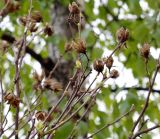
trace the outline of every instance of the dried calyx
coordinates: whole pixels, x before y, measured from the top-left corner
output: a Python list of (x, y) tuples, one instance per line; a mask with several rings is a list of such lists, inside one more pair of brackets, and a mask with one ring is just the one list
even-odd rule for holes
[(150, 51), (150, 45), (148, 43), (144, 43), (143, 47), (140, 49), (140, 52), (141, 56), (145, 58), (146, 59), (150, 58), (149, 57)]
[(4, 97), (5, 102), (6, 102), (12, 106), (16, 108), (18, 107), (20, 102), (21, 102), (20, 98), (12, 93), (13, 92), (8, 92)]
[(33, 78), (35, 82), (33, 86), (33, 88), (37, 91), (43, 90), (42, 89), (41, 83), (44, 77), (45, 77), (44, 70), (41, 75), (37, 74), (37, 72), (34, 72), (33, 74)]
[(72, 42), (71, 47), (75, 50), (76, 50), (77, 53), (81, 53), (86, 54), (86, 45), (85, 41), (80, 39), (81, 40), (75, 41), (77, 42), (74, 41)]
[(10, 13), (16, 12), (16, 11), (20, 9), (20, 3), (17, 1), (10, 1), (12, 0), (8, 1), (9, 0), (5, 1), (6, 7), (4, 9), (0, 10), (0, 16), (4, 17), (5, 16)]
[(31, 23), (29, 27), (28, 27), (31, 33), (32, 32), (36, 32), (38, 30), (38, 26), (37, 28), (36, 23)]
[(53, 27), (47, 23), (45, 26), (44, 30), (44, 34), (49, 36), (53, 36), (52, 35), (54, 32)]
[(26, 25), (29, 20), (28, 21), (27, 16), (24, 16), (19, 18), (20, 23), (24, 26), (26, 26)]
[(112, 57), (109, 57), (105, 59), (104, 58), (104, 62), (107, 68), (110, 70), (112, 66), (114, 61)]
[(123, 27), (121, 27), (121, 28), (117, 30), (116, 35), (117, 39), (119, 43), (123, 43), (127, 41), (129, 37), (129, 33), (128, 29), (127, 29)]
[(93, 64), (94, 69), (98, 72), (102, 72), (104, 68), (104, 64), (102, 60), (95, 60)]
[(44, 80), (42, 84), (42, 87), (45, 89), (49, 89), (55, 92), (58, 92), (62, 90), (62, 84), (59, 82), (53, 79), (48, 79), (48, 78)]
[(117, 70), (113, 69), (110, 73), (110, 78), (112, 78), (117, 79), (115, 78), (119, 77), (119, 72)]
[(81, 13), (80, 10), (80, 9), (76, 2), (71, 2), (73, 3), (69, 4), (68, 8), (70, 13), (68, 17), (68, 22), (71, 23), (75, 23), (77, 25), (80, 21), (82, 18), (82, 14), (79, 13)]
[(28, 28), (35, 28), (36, 23), (42, 22), (43, 20), (43, 19), (40, 12), (38, 11), (34, 11), (30, 14), (32, 15), (26, 15), (22, 17), (19, 18), (20, 23), (24, 26), (26, 26), (26, 25), (30, 27)]
[(42, 22), (43, 20), (43, 19), (40, 12), (38, 11), (34, 11), (31, 13), (31, 17), (30, 17), (32, 22)]
[(48, 119), (45, 121), (50, 122), (52, 119), (52, 117), (50, 116), (47, 118), (48, 115), (48, 113), (43, 111), (39, 111), (37, 112), (36, 112), (35, 116), (37, 120), (39, 120), (44, 121), (46, 118)]
[(50, 78), (46, 78), (44, 73), (43, 71), (41, 75), (39, 75), (35, 72), (33, 75), (34, 81), (35, 79), (34, 89), (37, 90), (43, 91), (45, 89), (49, 89), (55, 92), (58, 92), (62, 90), (62, 84), (59, 82), (55, 80)]
[(67, 52), (72, 51), (73, 47), (72, 49), (72, 44), (70, 43), (66, 43), (65, 46), (64, 50), (65, 48), (65, 52)]
[(73, 3), (69, 4), (68, 8), (70, 13), (75, 14), (79, 14), (80, 12), (80, 10), (77, 4), (75, 3), (77, 2), (71, 2)]

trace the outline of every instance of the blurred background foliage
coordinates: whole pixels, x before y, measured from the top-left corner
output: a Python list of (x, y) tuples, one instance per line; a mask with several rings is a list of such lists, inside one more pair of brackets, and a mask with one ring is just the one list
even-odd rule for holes
[[(111, 82), (110, 85), (106, 83), (106, 87), (103, 88), (97, 98), (97, 104), (92, 109), (89, 116), (89, 121), (85, 122), (81, 122), (77, 128), (77, 134), (80, 138), (87, 133), (92, 133), (106, 124), (109, 123), (130, 109), (131, 105), (134, 104), (136, 109), (134, 113), (125, 118), (118, 123), (104, 130), (92, 138), (97, 139), (111, 138), (109, 139), (126, 139), (130, 132), (133, 125), (133, 121), (142, 108), (147, 92), (148, 91), (138, 91), (134, 89), (124, 90), (123, 89), (130, 80), (130, 75), (123, 76), (130, 73), (125, 73), (126, 70), (131, 70), (130, 74), (133, 74), (133, 78), (137, 81), (128, 87), (136, 86), (139, 87), (147, 87), (148, 82), (146, 76), (144, 61), (139, 53), (139, 49), (143, 44), (144, 42), (148, 42), (151, 46), (151, 56), (149, 62), (149, 70), (151, 74), (155, 68), (155, 60), (158, 56), (157, 52), (160, 52), (159, 46), (160, 42), (160, 0), (86, 0), (84, 3), (84, 10), (83, 14), (85, 18), (85, 29), (82, 30), (82, 37), (86, 40), (87, 48), (87, 53), (91, 60), (91, 65), (94, 59), (105, 57), (110, 54), (109, 50), (113, 50), (117, 44), (115, 35), (118, 28), (123, 26), (129, 29), (130, 35), (129, 41), (127, 43), (127, 48), (123, 49), (116, 53), (117, 62), (122, 63), (123, 65), (123, 69), (119, 69), (115, 62), (114, 67), (120, 71), (120, 80)], [(18, 23), (18, 18), (28, 13), (29, 7), (29, 0), (20, 0), (20, 10), (14, 13), (7, 15), (0, 24), (0, 35), (7, 32), (13, 35), (17, 38), (20, 38), (24, 31), (24, 27)], [(21, 72), (22, 85), (23, 91), (22, 95), (24, 99), (31, 100), (40, 94), (34, 92), (32, 86), (33, 83), (32, 76), (33, 71), (40, 66), (35, 67), (33, 65), (38, 63), (28, 55), (26, 55)], [(61, 54), (64, 52), (64, 47), (66, 40), (60, 36), (56, 34), (56, 28), (54, 28), (55, 32), (53, 36), (47, 38), (42, 35), (36, 38), (30, 46), (32, 48), (38, 53), (39, 53), (44, 57), (48, 57), (48, 45), (52, 43), (56, 45)], [(5, 89), (8, 90), (13, 88), (14, 67), (14, 56), (12, 51), (10, 48), (6, 54), (1, 54), (0, 57), (1, 69), (4, 80)], [(160, 108), (160, 98), (158, 93), (154, 92), (151, 97), (150, 105), (146, 112), (144, 119), (150, 119), (146, 126), (149, 127), (154, 123), (160, 123), (160, 118), (159, 114)], [(52, 23), (52, 7), (57, 0), (33, 0), (33, 10), (37, 10), (40, 11), (43, 17), (43, 22), (47, 22)], [(55, 139), (63, 139), (67, 137), (72, 129), (74, 121), (69, 123), (68, 123), (58, 130), (55, 136)], [(49, 103), (46, 94), (51, 92), (47, 92), (42, 95), (42, 104), (39, 108), (47, 110), (50, 104)], [(59, 0), (65, 9), (72, 0)], [(153, 132), (142, 136), (142, 138), (147, 139), (153, 138)], [(22, 132), (22, 136), (24, 136), (30, 126), (26, 126)], [(1, 25), (4, 20), (5, 20), (10, 26)], [(24, 103), (21, 107), (22, 111), (27, 110)], [(158, 86), (158, 82), (156, 80), (155, 89), (160, 89)], [(3, 2), (0, 2), (0, 9), (4, 6)], [(160, 131), (156, 129), (156, 134), (160, 135)], [(124, 84), (119, 85), (122, 79)], [(68, 56), (64, 58), (68, 59)], [(64, 105), (62, 104), (62, 110)], [(54, 97), (55, 94), (51, 95)]]

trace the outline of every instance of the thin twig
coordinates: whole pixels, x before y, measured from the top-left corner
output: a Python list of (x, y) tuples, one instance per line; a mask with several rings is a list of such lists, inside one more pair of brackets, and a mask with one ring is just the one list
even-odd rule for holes
[(0, 126), (1, 130), (0, 128), (0, 135), (2, 133), (3, 127), (3, 107), (4, 99), (3, 101), (4, 94), (2, 82), (2, 76), (1, 72), (3, 71), (0, 71), (0, 81), (1, 95), (1, 101), (0, 114), (1, 114), (0, 119), (1, 128)]
[(97, 74), (87, 89), (75, 102), (74, 104), (69, 107), (71, 107), (68, 111), (64, 116), (65, 117), (61, 120), (62, 122), (71, 111), (77, 103), (81, 101), (83, 97), (87, 94), (93, 84), (96, 80), (99, 74), (98, 72)]
[[(3, 126), (5, 122), (7, 119), (8, 114), (9, 114), (11, 107), (10, 105), (8, 109), (8, 110), (5, 116), (4, 117), (4, 121), (3, 119), (2, 126)], [(4, 129), (5, 127), (6, 126), (3, 127)]]
[(53, 74), (58, 66), (62, 57), (61, 55), (60, 58), (59, 57), (54, 67), (53, 68), (50, 72), (48, 78), (51, 78)]
[[(46, 122), (49, 117), (50, 117), (53, 112), (57, 107), (63, 99), (65, 97), (66, 93), (69, 88), (71, 84), (72, 80), (70, 80), (65, 89), (63, 92), (62, 96), (61, 97), (56, 104), (57, 105), (53, 105), (47, 117), (45, 118), (44, 123)], [(77, 71), (76, 71), (72, 78), (75, 78), (77, 74)]]
[(89, 102), (92, 102), (92, 99), (93, 101), (98, 93), (98, 90), (103, 86), (104, 82), (110, 78), (111, 77), (107, 78), (106, 78), (102, 80), (102, 84), (100, 84), (97, 88), (93, 90), (93, 92), (89, 98), (75, 111), (67, 118), (63, 121), (56, 125), (54, 127), (47, 131), (43, 133), (43, 137), (44, 136), (52, 132), (63, 125), (67, 122), (76, 114)]
[[(23, 55), (21, 59), (20, 58), (21, 56), (21, 52), (24, 52), (25, 53), (26, 45), (26, 40), (28, 29), (28, 27), (24, 33), (20, 48), (19, 49), (17, 55), (15, 52), (15, 75), (14, 82), (15, 80), (15, 85), (17, 96), (18, 97), (20, 98), (20, 93), (19, 82), (20, 70), (22, 62), (23, 59), (25, 54), (24, 54)], [(18, 133), (19, 121), (18, 123), (19, 119), (19, 105), (16, 109), (15, 124), (15, 130), (16, 132), (15, 139), (18, 139)], [(30, 0), (30, 1), (29, 17), (28, 17), (29, 19), (31, 15), (32, 5), (32, 0)], [(18, 61), (20, 60), (20, 62)]]
[(158, 125), (156, 125), (150, 128), (146, 129), (142, 131), (137, 132), (131, 139), (134, 139), (139, 136), (143, 134), (145, 134), (155, 129), (160, 127), (159, 123)]
[(24, 139), (29, 139), (30, 136), (32, 131), (34, 130), (35, 120), (34, 118), (32, 121), (32, 126), (30, 130), (29, 129), (28, 134), (26, 138)]
[(67, 139), (71, 139), (73, 135), (74, 131), (76, 127), (80, 122), (83, 118), (85, 116), (86, 116), (89, 111), (93, 105), (93, 103), (89, 103), (88, 107), (86, 109), (82, 115), (76, 122), (74, 125), (74, 126), (69, 136), (68, 138), (67, 136)]
[(92, 134), (88, 137), (86, 139), (92, 138), (92, 137), (100, 132), (105, 129), (114, 124), (118, 122), (123, 118), (127, 116), (136, 109), (134, 108), (136, 107), (132, 106), (129, 111), (124, 114), (112, 122), (108, 124), (107, 124)]
[[(159, 61), (156, 66), (156, 68), (153, 78), (149, 87), (148, 97), (147, 95), (147, 97), (143, 108), (142, 111), (141, 111), (139, 116), (135, 122), (133, 127), (131, 131), (131, 133), (129, 137), (129, 139), (131, 139), (133, 135), (135, 129), (143, 116), (149, 104), (149, 100), (152, 90), (153, 86), (155, 82), (156, 77), (160, 68), (160, 66)], [(160, 59), (159, 57), (158, 62)]]

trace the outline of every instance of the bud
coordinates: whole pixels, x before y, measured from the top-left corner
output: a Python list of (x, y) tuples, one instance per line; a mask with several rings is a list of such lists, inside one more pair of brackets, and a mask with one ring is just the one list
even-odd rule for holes
[(70, 13), (75, 14), (79, 14), (80, 12), (80, 10), (77, 4), (75, 3), (77, 2), (72, 2), (72, 4), (69, 4), (68, 8)]
[(148, 43), (144, 43), (143, 47), (140, 49), (140, 52), (141, 56), (142, 56), (147, 59), (149, 58), (150, 51), (150, 47)]
[(76, 68), (79, 69), (82, 67), (81, 62), (78, 60), (76, 60)]
[(114, 61), (112, 57), (108, 57), (105, 61), (104, 59), (105, 64), (108, 69), (111, 69), (112, 66)]
[(82, 40), (80, 40), (76, 42), (72, 42), (72, 47), (75, 49), (77, 53), (81, 53), (85, 54), (86, 52), (86, 45), (84, 41)]
[(38, 11), (34, 11), (31, 15), (31, 20), (32, 18), (33, 22), (41, 22), (42, 21), (42, 17), (40, 12)]
[(98, 72), (102, 72), (104, 68), (104, 64), (102, 60), (95, 60), (93, 64), (94, 69)]
[(127, 29), (123, 27), (121, 27), (121, 28), (117, 30), (116, 35), (118, 42), (121, 43), (126, 42), (124, 41), (128, 40), (129, 36), (129, 32), (128, 29)]
[(54, 32), (52, 27), (49, 25), (47, 23), (44, 29), (44, 34), (50, 36), (52, 36), (53, 32)]
[(119, 72), (117, 70), (113, 69), (110, 73), (110, 78), (114, 78), (114, 79), (118, 77), (119, 77)]

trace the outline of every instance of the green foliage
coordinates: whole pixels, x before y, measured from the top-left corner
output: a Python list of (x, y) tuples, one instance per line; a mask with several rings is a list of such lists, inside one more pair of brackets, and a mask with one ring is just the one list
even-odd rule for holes
[[(94, 7), (96, 0), (88, 0), (88, 2), (85, 2), (85, 11), (86, 23), (89, 27), (81, 32), (82, 37), (86, 40), (87, 47), (87, 51), (91, 64), (96, 58), (101, 58), (103, 53), (105, 53), (104, 48), (112, 50), (114, 49), (117, 43), (115, 35), (118, 28), (123, 26), (129, 29), (130, 33), (130, 37), (127, 43), (127, 47), (120, 50), (123, 54), (126, 59), (122, 63), (126, 69), (131, 69), (134, 77), (140, 83), (136, 86), (142, 86), (144, 78), (148, 76), (145, 71), (145, 66), (144, 59), (140, 55), (139, 50), (139, 46), (142, 46), (144, 42), (149, 42), (151, 46), (155, 49), (159, 47), (160, 41), (160, 26), (159, 17), (160, 13), (159, 10), (160, 0), (144, 0), (148, 5), (148, 11), (143, 10), (140, 4), (140, 0), (108, 0), (108, 2), (104, 4), (100, 4), (98, 8), (98, 15), (94, 14)], [(115, 93), (111, 91), (112, 86), (110, 87), (102, 88), (101, 92), (98, 97), (100, 101), (104, 102), (106, 108), (105, 112), (99, 111), (97, 104), (93, 107), (89, 117), (88, 123), (82, 122), (78, 125), (78, 135), (81, 136), (87, 133), (93, 133), (104, 125), (113, 121), (118, 117), (130, 109), (133, 103), (137, 109), (134, 111), (139, 113), (145, 100), (144, 95), (143, 97), (139, 95), (139, 91), (132, 89), (127, 91), (125, 98), (118, 101), (116, 99), (116, 95), (121, 93), (121, 90), (116, 91)], [(132, 128), (133, 122), (133, 114), (131, 114), (112, 127), (106, 129), (94, 136), (94, 139), (113, 138), (112, 134), (117, 134), (118, 138), (123, 139), (127, 138), (129, 133)], [(32, 86), (34, 81), (30, 78), (32, 78), (34, 59), (31, 59), (31, 65), (24, 63), (22, 64), (21, 77), (22, 87), (28, 99), (33, 99), (32, 96), (39, 96), (36, 94), (34, 94)], [(0, 57), (1, 69), (4, 74), (6, 81), (4, 79), (4, 85), (6, 90), (13, 89), (13, 81), (9, 84), (6, 79), (13, 79), (15, 73), (14, 64), (12, 60), (6, 60), (8, 55), (13, 57), (13, 53), (10, 49), (6, 55), (1, 55)], [(26, 0), (20, 1), (21, 7), (19, 11), (8, 15), (14, 29), (12, 33), (16, 38), (22, 35), (24, 31), (23, 27), (17, 23), (18, 21), (18, 17), (26, 15), (29, 9), (29, 2)], [(42, 0), (33, 0), (33, 10), (37, 10), (41, 12), (44, 22), (52, 22), (51, 15), (51, 10), (52, 6), (56, 0), (53, 1), (51, 0), (46, 1)], [(63, 36), (56, 35), (47, 38), (42, 35), (40, 37), (45, 40), (46, 43), (45, 48), (40, 51), (43, 57), (48, 57), (48, 48), (47, 48), (50, 43), (57, 46), (57, 47), (62, 55), (64, 52), (64, 47), (66, 40)], [(155, 96), (150, 102), (149, 107), (147, 110), (146, 114), (151, 122), (160, 122), (159, 111), (159, 96)], [(68, 137), (70, 133), (73, 128), (73, 122), (68, 122), (57, 131), (55, 133), (54, 139), (64, 139)], [(50, 105), (46, 94), (51, 92), (47, 91), (41, 97), (43, 103), (37, 109), (41, 109), (41, 106), (48, 111)], [(155, 59), (151, 55), (148, 65), (150, 74), (154, 72), (156, 63)], [(97, 26), (98, 30), (102, 33), (95, 32), (93, 28), (92, 23), (98, 19), (104, 20), (105, 26), (100, 22)], [(65, 8), (71, 0), (63, 0), (59, 2), (62, 3)], [(121, 13), (116, 14), (115, 9), (119, 10), (123, 10), (124, 14), (122, 18), (118, 17), (122, 14)], [(151, 134), (146, 134), (141, 138), (147, 139), (151, 139)], [(30, 47), (36, 50), (39, 50), (38, 46), (33, 43)], [(106, 36), (105, 40), (98, 39), (100, 34), (102, 34)], [(3, 31), (0, 27), (0, 35), (5, 32), (8, 32), (8, 29)], [(123, 5), (127, 5), (127, 11), (125, 11)], [(153, 15), (147, 14), (153, 9)], [(15, 115), (15, 109), (11, 109), (13, 115)], [(131, 18), (127, 18), (127, 14), (131, 14)], [(65, 103), (65, 100), (60, 107), (63, 108)], [(107, 32), (109, 32), (111, 36), (107, 36)], [(119, 54), (117, 51), (116, 55), (118, 58)], [(26, 126), (25, 133), (29, 127)], [(0, 3), (0, 10), (3, 6)], [(9, 67), (5, 67), (6, 64), (9, 64)], [(82, 59), (85, 64), (86, 61), (83, 58)], [(146, 94), (148, 92), (145, 91), (142, 93)], [(98, 124), (95, 122), (98, 118)], [(117, 4), (121, 1), (121, 5)], [(111, 15), (111, 19), (107, 18)], [(5, 135), (3, 138), (6, 139)], [(118, 67), (114, 66), (118, 69)]]

